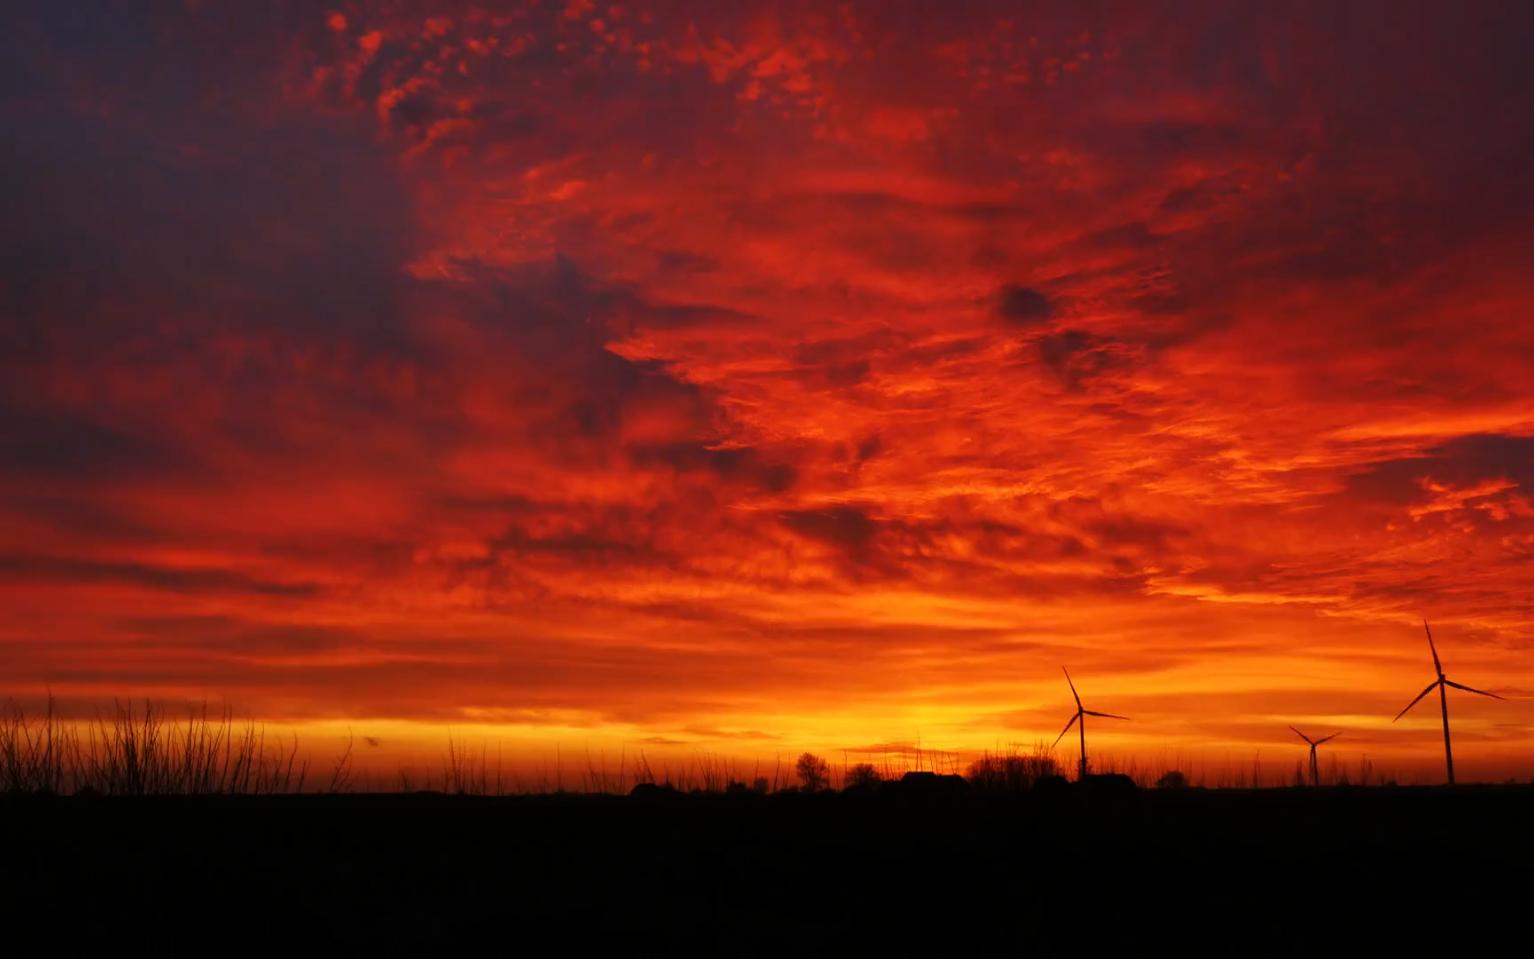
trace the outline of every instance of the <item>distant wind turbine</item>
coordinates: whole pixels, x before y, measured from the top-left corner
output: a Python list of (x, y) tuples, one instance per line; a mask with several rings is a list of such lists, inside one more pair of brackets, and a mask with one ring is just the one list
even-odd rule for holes
[(1317, 740), (1313, 740), (1291, 725), (1288, 727), (1309, 744), (1309, 761), (1312, 786), (1319, 786), (1318, 764), (1317, 757), (1317, 747), (1337, 737), (1341, 733), (1335, 733)]
[(1453, 785), (1455, 781), (1447, 709), (1446, 686), (1500, 700), (1504, 698), (1496, 694), (1466, 686), (1447, 679), (1444, 673), (1426, 620), (1424, 620), (1424, 627), (1430, 647), (1437, 678), (1430, 684), (1399, 713), (1391, 722), (1398, 720), (1435, 688), (1439, 689), (1440, 697), (1448, 785)]
[(1085, 717), (1090, 716), (1122, 720), (1128, 720), (1128, 717), (1088, 710), (1084, 708), (1067, 670), (1063, 667), (1066, 677), (1077, 706), (1077, 711), (1066, 725), (1053, 745), (1058, 745), (1059, 742), (1074, 724), (1080, 723), (1079, 731), (1080, 739), (1079, 777), (1083, 782), (1086, 778), (1088, 767), (1085, 745)]

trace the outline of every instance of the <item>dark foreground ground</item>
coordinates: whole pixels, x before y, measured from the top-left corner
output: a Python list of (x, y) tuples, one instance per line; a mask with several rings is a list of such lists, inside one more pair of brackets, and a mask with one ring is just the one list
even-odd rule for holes
[(1519, 786), (1458, 789), (1393, 789), (1142, 792), (1128, 796), (700, 796), (646, 800), (606, 797), (461, 798), (425, 795), (182, 799), (0, 799), (0, 953), (35, 939), (48, 954), (75, 955), (101, 944), (127, 955), (287, 953), (448, 955), (465, 952), (759, 955), (882, 954), (1324, 954), (1449, 946), (1455, 953), (1496, 946), (1521, 953), (1530, 946), (1534, 866), (1534, 791)]

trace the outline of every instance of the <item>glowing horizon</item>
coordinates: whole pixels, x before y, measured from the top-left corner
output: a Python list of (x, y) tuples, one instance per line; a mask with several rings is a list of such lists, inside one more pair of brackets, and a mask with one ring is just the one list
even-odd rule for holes
[(1284, 11), (1205, 7), (862, 3), (532, 3), (489, 10), (449, 2), (357, 3), (17, 13), (5, 49), (0, 305), (0, 697), (81, 717), (115, 697), (232, 704), (240, 714), (329, 743), (347, 727), (395, 757), (435, 754), (449, 727), (531, 762), (557, 749), (762, 757), (917, 742), (962, 753), (1053, 741), (1074, 707), (1059, 667), (1069, 667), (1089, 707), (1134, 718), (1089, 727), (1089, 748), (1114, 757), (1303, 757), (1289, 726), (1344, 737), (1322, 751), (1427, 775), (1443, 759), (1436, 707), (1390, 720), (1433, 676), (1421, 621), (1431, 621), (1448, 676), (1508, 698), (1449, 697), (1460, 778), (1534, 777), (1534, 321), (1534, 88), (1526, 55), (1534, 14), (1520, 5), (1296, 5)]

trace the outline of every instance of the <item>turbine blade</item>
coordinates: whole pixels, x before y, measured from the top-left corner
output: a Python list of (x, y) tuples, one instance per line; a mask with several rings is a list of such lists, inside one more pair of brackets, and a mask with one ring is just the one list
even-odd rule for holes
[(1087, 715), (1104, 718), (1110, 718), (1122, 720), (1129, 720), (1129, 717), (1088, 710), (1081, 710)]
[(1440, 661), (1432, 637), (1430, 629), (1426, 620), (1424, 618), (1424, 627), (1430, 646), (1436, 672), (1441, 677), (1443, 674)]
[(1079, 711), (1077, 714), (1073, 715), (1060, 734), (1052, 745), (1058, 745), (1059, 742), (1080, 717)]
[(1430, 684), (1402, 710), (1396, 716), (1391, 722), (1395, 722), (1400, 718), (1436, 687), (1440, 681), (1436, 680)]
[(1340, 732), (1338, 733), (1334, 733), (1328, 736), (1322, 738), (1316, 741), (1314, 744), (1318, 746), (1330, 741), (1340, 736)]
[(1062, 671), (1064, 672), (1079, 711), (1082, 707), (1081, 701), (1067, 670), (1062, 666)]
[(1450, 680), (1444, 679), (1444, 682), (1449, 686), (1465, 691), (1501, 700), (1505, 698), (1497, 694), (1477, 689), (1460, 684)]
[(1313, 741), (1307, 736), (1296, 728), (1291, 725), (1287, 728), (1289, 728), (1305, 741), (1314, 745)]

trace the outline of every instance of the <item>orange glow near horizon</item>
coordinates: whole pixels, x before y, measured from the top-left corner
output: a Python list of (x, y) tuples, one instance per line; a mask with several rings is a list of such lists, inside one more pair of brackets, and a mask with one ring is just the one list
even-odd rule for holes
[(84, 716), (116, 696), (220, 703), (314, 742), (316, 763), (349, 731), (377, 742), (377, 767), (434, 762), (449, 733), (533, 771), (550, 757), (729, 757), (751, 766), (810, 749), (840, 760), (920, 748), (962, 754), (1052, 742), (1073, 708), (1059, 667), (1070, 667), (1089, 707), (1134, 718), (1089, 726), (1089, 749), (1122, 764), (1272, 765), (1276, 779), (1305, 754), (1288, 727), (1344, 735), (1326, 751), (1428, 781), (1442, 765), (1436, 703), (1389, 720), (1433, 676), (1421, 622), (1431, 620), (1449, 678), (1507, 697), (1449, 696), (1460, 778), (1534, 777), (1534, 245), (1534, 87), (1525, 53), (1534, 25), (1523, 6), (1298, 5), (1282, 11), (990, 3), (531, 3), (484, 8), (448, 2), (162, 7), (151, 17), (26, 15), (7, 33), (0, 100), (15, 149), (0, 164), (9, 223), (0, 227), (0, 697)]

